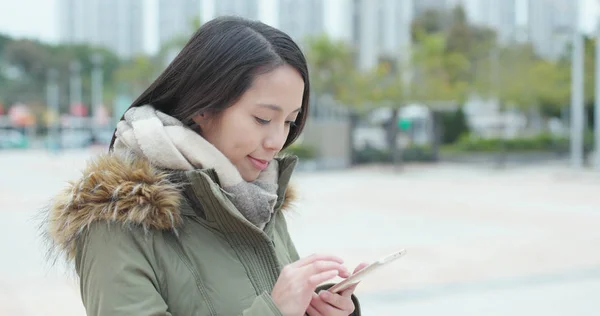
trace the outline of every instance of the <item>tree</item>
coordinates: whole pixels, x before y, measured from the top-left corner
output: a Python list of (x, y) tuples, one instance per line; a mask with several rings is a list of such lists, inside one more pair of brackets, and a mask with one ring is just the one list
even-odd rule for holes
[(412, 21), (411, 26), (411, 30), (412, 42), (418, 42), (423, 35), (430, 34), (439, 33), (443, 31), (447, 25), (448, 15), (446, 11), (442, 10), (432, 9), (428, 9), (419, 15)]
[(542, 60), (537, 60), (531, 69), (531, 78), (535, 80), (533, 86), (536, 97), (536, 102), (539, 107), (542, 114), (548, 116), (560, 116), (560, 110), (566, 105), (570, 103), (570, 70), (563, 66), (552, 61)]
[(387, 143), (392, 155), (392, 164), (399, 165), (402, 161), (402, 150), (398, 145), (398, 134), (399, 132), (397, 119), (399, 115), (400, 108), (408, 102), (408, 97), (409, 93), (407, 90), (408, 87), (403, 80), (402, 72), (408, 70), (394, 67), (394, 60), (388, 60), (379, 63), (379, 64), (369, 77), (368, 81), (373, 87), (367, 96), (373, 103), (382, 105), (391, 109), (390, 118), (385, 125)]
[(426, 11), (417, 17), (412, 24), (413, 44), (418, 46), (425, 39), (430, 35), (435, 35), (443, 38), (444, 44), (443, 52), (438, 49), (438, 53), (450, 56), (444, 61), (448, 64), (444, 66), (451, 82), (456, 85), (459, 82), (465, 83), (470, 87), (475, 87), (477, 79), (476, 75), (481, 67), (485, 67), (485, 63), (493, 46), (496, 41), (496, 34), (494, 30), (486, 27), (474, 25), (469, 22), (463, 7), (459, 5), (449, 12), (435, 9)]
[(12, 70), (14, 79), (1, 91), (9, 103), (22, 102), (30, 102), (40, 100), (40, 93), (43, 89), (46, 75), (46, 70), (50, 64), (50, 56), (43, 46), (36, 42), (28, 40), (20, 40), (16, 41), (11, 41), (6, 44), (4, 48), (4, 60), (8, 67)]
[(349, 101), (355, 97), (348, 97), (355, 92), (355, 81), (359, 80), (360, 75), (357, 72), (354, 62), (354, 54), (352, 50), (345, 42), (333, 40), (326, 35), (311, 37), (306, 38), (306, 57), (309, 65), (311, 78), (311, 85), (314, 89), (315, 95), (320, 96), (328, 94), (337, 99), (347, 99), (344, 101)]
[(139, 55), (122, 65), (115, 73), (115, 79), (120, 86), (125, 86), (130, 93), (134, 95), (139, 95), (154, 81), (162, 67), (160, 67), (160, 63), (157, 63), (155, 59), (151, 57), (143, 55)]
[(43, 108), (46, 101), (46, 95), (47, 73), (49, 69), (56, 69), (59, 74), (58, 82), (60, 89), (60, 103), (64, 110), (68, 105), (69, 83), (69, 66), (72, 61), (77, 61), (81, 63), (82, 89), (83, 102), (88, 102), (90, 98), (91, 81), (90, 77), (92, 66), (91, 57), (95, 54), (100, 54), (103, 60), (102, 66), (104, 74), (104, 86), (106, 92), (114, 91), (114, 82), (113, 74), (122, 62), (114, 53), (108, 50), (87, 45), (78, 45), (68, 44), (52, 45), (30, 40), (15, 40), (9, 37), (0, 35), (0, 100), (8, 105), (18, 102), (28, 103), (36, 113), (43, 113)]
[(464, 55), (454, 52), (448, 52), (446, 49), (446, 39), (443, 34), (438, 34), (423, 35), (416, 46), (412, 60), (413, 69), (415, 72), (415, 87), (412, 91), (413, 95), (413, 99), (424, 103), (441, 101), (464, 100), (466, 97), (468, 84), (467, 80), (459, 75), (459, 71), (468, 67), (468, 61)]
[(189, 31), (182, 34), (175, 35), (175, 36), (161, 46), (155, 57), (158, 64), (163, 65), (169, 62), (171, 57), (175, 54), (181, 51), (181, 50), (187, 43), (190, 39), (193, 34), (199, 29), (202, 24), (199, 17), (196, 17), (189, 21)]

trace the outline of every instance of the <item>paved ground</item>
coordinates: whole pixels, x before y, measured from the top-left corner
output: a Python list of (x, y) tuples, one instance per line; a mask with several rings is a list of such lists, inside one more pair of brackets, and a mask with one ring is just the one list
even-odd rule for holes
[[(358, 291), (365, 315), (559, 315), (598, 315), (600, 310), (600, 197), (600, 174), (572, 171), (560, 165), (520, 168), (511, 168), (506, 171), (450, 165), (412, 166), (398, 174), (386, 168), (366, 168), (348, 171), (297, 174), (293, 180), (302, 195), (296, 209), (289, 213), (290, 228), (300, 253), (326, 252), (342, 256), (351, 265), (377, 258), (400, 248), (409, 250), (405, 258), (361, 284)], [(0, 254), (0, 315), (85, 315), (78, 296), (76, 279), (44, 264), (41, 246), (36, 239), (33, 215), (67, 180), (76, 176), (91, 152), (71, 152), (56, 156), (40, 152), (0, 152)]]

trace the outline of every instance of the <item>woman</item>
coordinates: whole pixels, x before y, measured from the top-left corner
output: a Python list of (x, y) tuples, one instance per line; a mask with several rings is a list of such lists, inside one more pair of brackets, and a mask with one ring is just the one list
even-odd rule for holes
[(228, 17), (213, 20), (202, 26), (162, 74), (131, 106), (117, 126), (109, 153), (90, 162), (80, 179), (74, 182), (56, 197), (49, 213), (47, 232), (57, 251), (65, 254), (74, 264), (79, 277), (82, 300), (89, 315), (360, 315), (359, 307), (352, 288), (340, 294), (332, 294), (317, 287), (336, 276), (347, 277), (349, 273), (338, 257), (324, 255), (314, 255), (300, 259), (290, 238), (282, 212), (292, 201), (294, 195), (288, 183), (297, 159), (293, 157), (278, 158), (278, 154), (296, 139), (304, 127), (308, 111), (310, 88), (306, 61), (298, 46), (283, 32), (258, 22)]

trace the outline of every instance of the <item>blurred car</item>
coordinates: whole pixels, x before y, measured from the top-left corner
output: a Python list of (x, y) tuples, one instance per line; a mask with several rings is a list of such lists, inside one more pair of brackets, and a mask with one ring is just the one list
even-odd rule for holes
[(22, 133), (17, 130), (11, 129), (0, 129), (0, 149), (24, 148), (27, 148), (29, 145), (29, 139)]
[(81, 148), (89, 146), (93, 144), (93, 135), (91, 131), (85, 130), (67, 129), (63, 129), (61, 133), (60, 140), (61, 140), (60, 145), (61, 148)]

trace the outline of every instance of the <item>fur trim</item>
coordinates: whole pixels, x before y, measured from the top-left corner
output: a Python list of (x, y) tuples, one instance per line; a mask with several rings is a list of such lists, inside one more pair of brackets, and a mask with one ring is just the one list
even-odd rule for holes
[[(180, 208), (183, 199), (182, 186), (169, 180), (170, 173), (153, 167), (146, 159), (137, 158), (133, 155), (126, 156), (114, 154), (107, 154), (90, 161), (80, 178), (72, 182), (54, 198), (43, 222), (43, 233), (50, 244), (50, 257), (64, 255), (69, 260), (74, 259), (77, 240), (93, 222), (102, 221), (118, 223), (128, 226), (138, 226), (146, 230), (176, 230), (182, 223)], [(288, 209), (296, 196), (294, 188), (287, 187), (282, 209)]]
[(297, 201), (298, 197), (297, 191), (294, 186), (293, 187), (290, 183), (287, 188), (286, 188), (284, 200), (281, 207), (281, 210), (286, 210), (290, 209), (294, 206), (294, 202)]
[(47, 226), (46, 230), (49, 238), (54, 245), (53, 250), (65, 253), (69, 259), (73, 258), (78, 237), (93, 223), (97, 221), (117, 222), (127, 225), (139, 225), (145, 229), (168, 230), (176, 228), (182, 222), (179, 210), (182, 197), (179, 186), (169, 181), (167, 172), (156, 170), (147, 160), (115, 155), (103, 155), (89, 163), (80, 179), (70, 182), (68, 186), (54, 198), (53, 202), (48, 212)]

